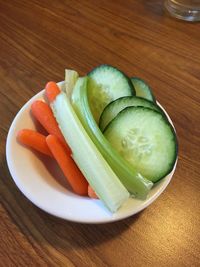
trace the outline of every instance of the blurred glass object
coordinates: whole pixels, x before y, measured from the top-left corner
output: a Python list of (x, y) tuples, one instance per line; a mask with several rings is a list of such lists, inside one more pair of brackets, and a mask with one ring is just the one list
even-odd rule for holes
[(188, 21), (200, 21), (200, 0), (165, 0), (165, 7), (167, 10), (172, 16), (177, 18), (180, 19)]

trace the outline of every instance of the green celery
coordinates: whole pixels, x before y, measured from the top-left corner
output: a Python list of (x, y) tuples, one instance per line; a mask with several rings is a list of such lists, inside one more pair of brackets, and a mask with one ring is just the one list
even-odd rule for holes
[(152, 187), (153, 183), (145, 178), (139, 173), (125, 160), (120, 156), (118, 152), (114, 149), (103, 135), (95, 121), (91, 112), (88, 100), (87, 90), (87, 86), (88, 76), (78, 79), (73, 90), (72, 97), (72, 104), (79, 118), (88, 134), (94, 143), (106, 160), (113, 170), (130, 193), (136, 197), (144, 199)]
[(115, 212), (129, 197), (129, 193), (112, 170), (101, 154), (92, 141), (86, 132), (78, 118), (71, 104), (69, 99), (65, 93), (61, 92), (56, 98), (54, 102), (51, 105), (54, 115), (65, 138), (68, 144), (72, 150), (73, 158), (80, 169), (88, 181), (99, 197), (104, 203), (110, 211)]
[(65, 86), (63, 92), (66, 93), (70, 100), (72, 92), (75, 84), (79, 76), (77, 72), (73, 70), (67, 69), (65, 69)]

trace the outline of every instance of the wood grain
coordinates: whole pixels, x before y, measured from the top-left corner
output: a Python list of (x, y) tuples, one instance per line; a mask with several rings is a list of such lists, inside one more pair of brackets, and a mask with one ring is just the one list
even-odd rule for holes
[[(0, 266), (114, 266), (126, 267), (133, 266), (200, 266), (200, 233), (199, 229), (200, 213), (200, 162), (200, 33), (200, 24), (183, 22), (171, 18), (163, 9), (163, 1), (155, 0), (145, 1), (129, 0), (125, 1), (119, 0), (112, 1), (88, 0), (82, 1), (70, 0), (50, 1), (0, 0), (0, 102), (0, 165), (1, 169), (0, 190)], [(65, 68), (74, 68), (82, 75), (101, 63), (108, 63), (120, 68), (129, 75), (139, 76), (150, 84), (158, 100), (168, 111), (176, 127), (179, 141), (179, 160), (176, 172), (172, 181), (167, 189), (158, 200), (145, 210), (137, 215), (123, 221), (104, 225), (88, 225), (72, 223), (50, 216), (31, 204), (17, 189), (8, 171), (5, 156), (5, 146), (8, 129), (15, 115), (28, 99), (42, 89), (48, 80), (59, 81), (63, 79)]]

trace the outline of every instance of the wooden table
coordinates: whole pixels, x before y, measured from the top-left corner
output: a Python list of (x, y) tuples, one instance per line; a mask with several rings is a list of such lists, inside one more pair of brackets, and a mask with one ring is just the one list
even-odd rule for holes
[[(0, 118), (0, 150), (1, 154), (0, 205), (0, 266), (111, 266), (127, 267), (132, 266), (200, 266), (200, 233), (199, 229), (200, 215), (200, 152), (200, 23), (191, 24), (173, 19), (163, 11), (163, 1), (156, 0), (146, 1), (133, 0), (97, 1), (88, 0), (82, 1), (50, 1), (0, 0), (0, 7)], [(13, 119), (20, 108), (50, 80), (58, 81), (63, 80), (65, 68), (76, 69), (82, 76), (94, 67), (103, 63), (108, 63), (121, 69), (130, 76), (138, 76), (146, 80), (153, 89), (158, 101), (165, 107), (174, 122), (178, 134), (179, 146), (179, 160), (176, 172), (168, 188), (152, 205), (137, 215), (116, 223), (99, 225), (87, 225), (69, 222), (49, 215), (34, 206), (16, 187), (9, 173), (6, 162), (5, 147), (7, 133)]]

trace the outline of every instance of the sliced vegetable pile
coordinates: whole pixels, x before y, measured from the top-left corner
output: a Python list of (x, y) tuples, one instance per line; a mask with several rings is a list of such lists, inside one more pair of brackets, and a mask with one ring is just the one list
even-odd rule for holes
[(173, 168), (177, 155), (177, 142), (176, 135), (164, 112), (156, 103), (155, 97), (150, 88), (144, 81), (138, 78), (129, 78), (123, 72), (109, 65), (100, 65), (84, 77), (80, 77), (76, 71), (70, 70), (65, 70), (65, 85), (61, 91), (55, 82), (46, 83), (45, 92), (49, 103), (39, 100), (35, 101), (30, 108), (36, 118), (50, 135), (46, 136), (33, 130), (23, 129), (18, 132), (18, 141), (48, 156), (55, 158), (66, 177), (74, 192), (83, 196), (87, 195), (92, 198), (99, 198), (111, 212), (116, 212), (126, 201), (130, 196), (145, 199), (154, 183), (166, 176)]

